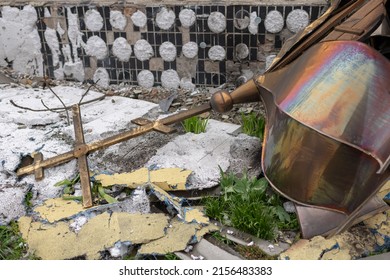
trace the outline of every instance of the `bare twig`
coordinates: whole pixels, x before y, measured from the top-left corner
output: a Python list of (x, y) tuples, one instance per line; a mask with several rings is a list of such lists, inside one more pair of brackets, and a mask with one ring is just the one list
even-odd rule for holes
[(79, 105), (81, 105), (81, 103), (84, 98), (88, 93), (91, 88), (94, 87), (95, 87), (96, 83), (100, 80), (98, 79), (95, 83), (91, 84), (86, 91), (82, 96), (79, 102)]
[(55, 109), (52, 109), (47, 106), (43, 101), (42, 99), (40, 100), (42, 104), (47, 110), (52, 112), (56, 112), (56, 113), (60, 111), (64, 111), (65, 110), (61, 108), (57, 109), (59, 108)]
[(67, 107), (63, 101), (61, 99), (53, 90), (50, 86), (49, 84), (48, 87), (51, 92), (52, 92), (61, 103), (63, 106), (67, 116), (67, 121), (69, 126), (70, 124), (70, 120), (68, 111)]
[[(27, 107), (24, 107), (15, 103), (13, 100), (10, 100), (10, 103), (14, 106), (21, 109), (37, 112), (42, 112), (51, 111), (58, 112), (56, 113), (66, 110), (62, 107), (53, 108), (41, 109), (35, 109)], [(80, 103), (80, 105), (84, 105), (97, 101), (103, 100), (105, 97), (105, 95), (102, 95), (102, 96)], [(67, 111), (68, 110), (71, 109), (72, 106), (66, 106)], [(44, 106), (46, 107), (45, 104)]]

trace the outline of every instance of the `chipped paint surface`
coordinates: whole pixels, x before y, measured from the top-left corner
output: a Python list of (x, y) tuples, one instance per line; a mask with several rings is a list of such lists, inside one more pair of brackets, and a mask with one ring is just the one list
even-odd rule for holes
[(194, 224), (189, 224), (176, 220), (174, 220), (169, 228), (167, 228), (167, 234), (163, 237), (147, 244), (142, 245), (137, 254), (144, 255), (163, 255), (169, 252), (172, 252), (184, 250), (191, 241), (197, 230), (201, 228), (200, 225)]
[(117, 173), (112, 175), (102, 174), (96, 175), (95, 178), (97, 180), (105, 187), (115, 185), (124, 185), (133, 188), (148, 183), (149, 181), (165, 191), (186, 190), (186, 186), (188, 178), (192, 171), (180, 169), (181, 168), (168, 168), (150, 171), (150, 179), (149, 176), (149, 172), (147, 168), (142, 168), (133, 172), (127, 173)]
[(204, 211), (201, 209), (189, 207), (184, 207), (183, 210), (184, 217), (184, 221), (188, 223), (192, 223), (192, 222), (205, 225), (208, 225), (210, 222), (209, 218), (206, 216), (205, 215)]
[(328, 239), (326, 239), (320, 236), (317, 236), (309, 240), (302, 239), (293, 245), (286, 251), (280, 255), (279, 259), (308, 260), (343, 260), (358, 259), (390, 249), (390, 210), (388, 210), (364, 221), (364, 225), (358, 225), (352, 228), (347, 231)]
[(23, 238), (27, 241), (30, 251), (34, 252), (36, 256), (46, 260), (56, 260), (69, 259), (81, 256), (85, 256), (88, 259), (99, 259), (101, 251), (111, 247), (118, 241), (128, 241), (134, 244), (146, 243), (165, 236), (165, 229), (168, 225), (168, 217), (163, 214), (142, 214), (114, 213), (110, 216), (107, 212), (92, 218), (85, 224), (77, 234), (70, 230), (70, 225), (71, 221), (65, 222), (59, 222), (53, 225), (37, 222), (32, 222), (31, 218), (27, 217), (23, 217), (19, 219), (19, 225)]
[(72, 200), (68, 201), (61, 198), (50, 199), (45, 201), (42, 206), (35, 207), (35, 212), (39, 213), (42, 218), (50, 223), (72, 216), (83, 210), (82, 204)]

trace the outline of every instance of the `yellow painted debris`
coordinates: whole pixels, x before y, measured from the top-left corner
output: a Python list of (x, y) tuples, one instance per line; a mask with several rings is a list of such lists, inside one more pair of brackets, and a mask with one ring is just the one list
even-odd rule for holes
[(317, 260), (321, 258), (321, 254), (327, 249), (330, 249), (338, 242), (332, 239), (326, 239), (321, 236), (316, 236), (310, 240), (302, 239), (293, 245), (286, 251), (280, 255), (280, 259), (303, 260)]
[(58, 221), (64, 218), (70, 217), (84, 210), (82, 204), (72, 200), (65, 200), (61, 198), (55, 198), (53, 199), (49, 199), (44, 202), (43, 205), (36, 207), (34, 211), (40, 214), (41, 217), (51, 223)]
[(69, 229), (72, 221), (66, 222), (58, 222), (52, 225), (39, 222), (32, 222), (31, 218), (25, 217), (19, 218), (19, 224), (23, 237), (28, 244), (30, 251), (34, 252), (37, 257), (47, 260), (56, 260), (69, 259), (84, 255), (88, 259), (99, 259), (100, 255), (99, 252), (111, 247), (118, 241), (129, 241), (134, 244), (146, 243), (165, 236), (165, 229), (168, 225), (168, 217), (163, 214), (142, 214), (114, 213), (110, 216), (107, 212), (93, 217), (85, 224), (77, 234)]
[(102, 174), (94, 176), (104, 187), (115, 185), (122, 185), (126, 186), (130, 188), (135, 188), (138, 186), (143, 185), (149, 182), (157, 186), (166, 191), (170, 191), (187, 190), (186, 186), (188, 178), (192, 171), (180, 169), (181, 168), (167, 168), (156, 170), (151, 170), (149, 179), (149, 172), (147, 168), (142, 168), (133, 172), (127, 173), (116, 173), (112, 175)]
[(201, 228), (201, 225), (191, 223), (191, 224), (181, 222), (177, 220), (173, 220), (170, 227), (167, 230), (167, 234), (163, 237), (147, 244), (142, 245), (140, 249), (138, 250), (138, 254), (145, 255), (163, 255), (170, 252), (182, 251), (186, 248), (188, 244), (193, 238), (197, 230)]
[(380, 198), (384, 198), (389, 192), (390, 194), (390, 181), (388, 181), (381, 189), (378, 194), (378, 195)]
[(376, 230), (377, 232), (386, 236), (390, 236), (390, 209), (386, 211), (378, 214), (364, 221), (364, 224), (368, 227)]
[(210, 221), (209, 219), (201, 209), (197, 208), (188, 207), (184, 207), (183, 209), (184, 215), (184, 221), (188, 223), (192, 223), (193, 222), (198, 223), (204, 225), (208, 225)]

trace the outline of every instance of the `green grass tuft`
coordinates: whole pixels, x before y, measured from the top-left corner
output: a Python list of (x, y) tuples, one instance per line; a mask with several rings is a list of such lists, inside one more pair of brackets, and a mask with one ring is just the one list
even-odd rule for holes
[(251, 113), (247, 115), (241, 114), (242, 123), (241, 124), (242, 128), (242, 132), (248, 135), (257, 137), (261, 139), (264, 137), (265, 121), (264, 117), (256, 115), (255, 113)]
[(195, 134), (199, 134), (204, 132), (206, 131), (206, 127), (208, 122), (208, 118), (202, 118), (198, 116), (194, 116), (184, 120), (182, 123), (185, 132), (191, 132)]
[(221, 196), (217, 198), (213, 197), (208, 197), (203, 200), (207, 215), (225, 225), (234, 227), (241, 231), (249, 233), (263, 239), (270, 240), (275, 239), (277, 230), (298, 229), (298, 223), (296, 217), (287, 213), (282, 206), (282, 201), (278, 195), (268, 190), (268, 181), (264, 178), (259, 179), (253, 178), (249, 178), (245, 173), (240, 179), (231, 173), (227, 174), (221, 171), (221, 178), (220, 183), (222, 190)]
[(12, 222), (7, 226), (0, 226), (0, 260), (17, 260), (21, 259), (26, 252), (25, 244), (23, 240), (19, 231), (18, 225), (16, 222)]

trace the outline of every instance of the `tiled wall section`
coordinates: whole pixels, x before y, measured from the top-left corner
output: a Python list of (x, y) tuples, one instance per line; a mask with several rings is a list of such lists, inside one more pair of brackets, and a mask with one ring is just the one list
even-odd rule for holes
[[(285, 40), (294, 34), (294, 26), (305, 24), (305, 14), (309, 23), (319, 17), (327, 7), (323, 5), (291, 6), (252, 6), (246, 5), (216, 6), (125, 7), (121, 8), (92, 6), (62, 7), (63, 6), (35, 7), (38, 16), (37, 27), (42, 46), (41, 50), (42, 54), (45, 74), (51, 77), (81, 80), (98, 80), (103, 85), (108, 83), (115, 84), (123, 82), (134, 85), (140, 83), (149, 86), (148, 79), (152, 73), (154, 85), (161, 85), (174, 88), (178, 86), (177, 79), (187, 78), (187, 83), (209, 86), (218, 86), (228, 81), (232, 81), (241, 75), (261, 72), (265, 70), (267, 57), (277, 53)], [(153, 48), (153, 56), (142, 61), (136, 57), (135, 44), (142, 39), (146, 40)], [(172, 42), (176, 49), (176, 56), (172, 59), (162, 58), (158, 48), (164, 42)], [(196, 21), (189, 27), (185, 27), (179, 16), (183, 9), (193, 10)], [(196, 43), (198, 51), (194, 58), (183, 55), (183, 45), (191, 41)], [(115, 54), (113, 47), (114, 41), (121, 37), (125, 38), (131, 47), (131, 55), (128, 46), (122, 44), (121, 54)], [(143, 13), (147, 19), (146, 25), (138, 28), (131, 18), (137, 11)], [(215, 22), (209, 26), (209, 16), (214, 12), (219, 12), (226, 18), (221, 20), (217, 17)], [(126, 24), (121, 27), (119, 21), (113, 22), (114, 11), (121, 12), (116, 14), (126, 19)], [(165, 12), (165, 18), (157, 18), (164, 14), (163, 9), (167, 12), (172, 11), (174, 15), (173, 24), (169, 23), (169, 14)], [(166, 77), (162, 74), (167, 70), (175, 70), (178, 76), (172, 71)], [(214, 50), (214, 55), (208, 51), (214, 46), (222, 46)], [(288, 15), (295, 10), (301, 10), (293, 17)], [(144, 76), (138, 74), (143, 70), (149, 70)], [(53, 32), (50, 38), (47, 28)], [(167, 30), (163, 30), (164, 25), (170, 26)], [(93, 35), (96, 41), (89, 40)], [(91, 13), (92, 9), (99, 13)], [(278, 31), (281, 23), (283, 28)], [(168, 48), (168, 58), (171, 53)], [(226, 28), (222, 26), (226, 21)], [(53, 33), (55, 42), (53, 46)], [(238, 44), (242, 49), (237, 49)], [(99, 45), (102, 41), (105, 45)], [(122, 59), (118, 58), (122, 53)]]

